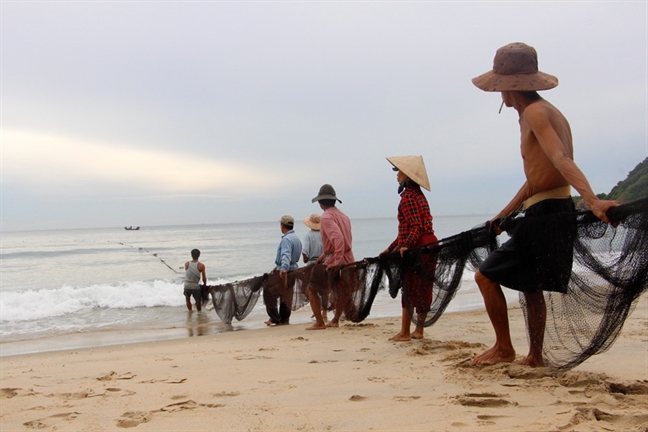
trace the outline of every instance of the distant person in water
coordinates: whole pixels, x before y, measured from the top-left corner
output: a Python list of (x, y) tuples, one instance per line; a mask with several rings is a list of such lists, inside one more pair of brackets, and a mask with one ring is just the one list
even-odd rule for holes
[[(402, 257), (408, 249), (420, 247), (438, 241), (433, 229), (433, 220), (426, 197), (420, 187), (430, 190), (429, 182), (424, 162), (422, 156), (401, 156), (386, 158), (397, 172), (398, 192), (401, 197), (398, 209), (398, 236), (382, 253), (399, 253)], [(402, 324), (400, 332), (389, 339), (395, 341), (408, 341), (412, 339), (422, 339), (424, 335), (424, 324), (432, 302), (433, 283), (436, 266), (436, 257), (428, 254), (422, 254), (416, 270), (405, 267), (403, 272), (402, 295)], [(414, 332), (410, 332), (412, 316), (416, 312), (416, 324)]]
[(185, 263), (185, 271), (184, 294), (186, 301), (187, 310), (192, 311), (191, 297), (193, 297), (195, 302), (196, 308), (200, 312), (202, 308), (202, 294), (200, 284), (201, 277), (202, 277), (203, 285), (207, 284), (206, 270), (205, 265), (201, 262), (199, 262), (200, 252), (197, 248), (191, 251), (192, 260)]
[[(289, 324), (289, 319), (291, 315), (292, 299), (292, 290), (294, 287), (294, 277), (288, 275), (288, 271), (297, 269), (299, 260), (302, 252), (302, 245), (300, 240), (294, 231), (294, 218), (289, 215), (283, 215), (280, 220), (280, 228), (282, 235), (281, 240), (277, 248), (275, 263), (275, 267), (272, 273), (278, 273), (287, 289), (285, 296), (281, 296), (277, 299), (264, 292), (264, 300), (269, 318), (265, 323), (267, 326)], [(277, 300), (279, 300), (279, 309), (277, 309)]]

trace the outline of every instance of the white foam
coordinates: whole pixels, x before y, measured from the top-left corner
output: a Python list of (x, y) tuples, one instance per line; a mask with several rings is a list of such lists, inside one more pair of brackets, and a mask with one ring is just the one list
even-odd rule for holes
[[(176, 282), (156, 280), (151, 282), (139, 281), (110, 284), (100, 284), (83, 287), (74, 287), (66, 285), (56, 289), (47, 289), (4, 292), (0, 292), (0, 322), (16, 322), (34, 320), (83, 312), (98, 308), (121, 309), (166, 306), (184, 306), (183, 285)], [(224, 280), (209, 281), (210, 284), (220, 284), (228, 282)]]

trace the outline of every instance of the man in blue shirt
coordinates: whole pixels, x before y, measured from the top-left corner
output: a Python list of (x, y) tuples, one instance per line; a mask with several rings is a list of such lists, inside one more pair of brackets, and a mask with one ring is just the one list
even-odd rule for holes
[[(302, 250), (302, 245), (300, 240), (293, 230), (294, 224), (294, 217), (287, 215), (283, 215), (280, 220), (280, 228), (283, 235), (277, 249), (277, 253), (273, 273), (279, 273), (279, 276), (283, 283), (283, 288), (278, 296), (273, 296), (270, 290), (264, 290), (264, 301), (266, 305), (266, 310), (270, 319), (264, 323), (269, 326), (280, 324), (289, 324), (289, 319), (291, 314), (292, 298), (294, 283), (294, 278), (288, 274), (288, 270), (293, 270), (298, 268), (298, 262), (301, 256)], [(279, 311), (277, 308), (277, 300), (280, 300)]]

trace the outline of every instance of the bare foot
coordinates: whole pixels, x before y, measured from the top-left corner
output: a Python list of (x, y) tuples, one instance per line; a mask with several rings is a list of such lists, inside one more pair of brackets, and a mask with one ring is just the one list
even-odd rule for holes
[(319, 325), (316, 323), (306, 328), (305, 330), (324, 330), (328, 327), (325, 325)]
[(270, 320), (266, 321), (265, 320), (265, 324), (268, 326), (272, 326), (276, 324), (274, 323)]
[(529, 355), (519, 362), (520, 365), (523, 365), (533, 367), (543, 367), (545, 366), (543, 358), (541, 356), (539, 359), (534, 357), (530, 355)]
[(411, 333), (411, 338), (414, 339), (423, 339), (424, 337), (423, 332), (422, 332), (415, 331)]
[(405, 334), (401, 332), (396, 335), (388, 339), (391, 341), (398, 341), (396, 342), (405, 341), (410, 341), (412, 336), (409, 334)]
[(335, 328), (339, 327), (339, 322), (336, 321), (332, 321), (328, 323), (327, 322), (326, 327), (335, 327)]
[(497, 344), (491, 348), (475, 358), (471, 363), (472, 366), (483, 365), (490, 365), (505, 362), (512, 362), (515, 358), (515, 351), (509, 350), (502, 350)]

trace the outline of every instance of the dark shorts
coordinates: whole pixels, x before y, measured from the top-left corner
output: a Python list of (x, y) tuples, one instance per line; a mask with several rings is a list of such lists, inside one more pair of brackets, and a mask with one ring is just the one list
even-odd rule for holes
[[(503, 286), (523, 292), (534, 292), (540, 289), (545, 291), (566, 292), (573, 260), (573, 241), (575, 234), (575, 224), (570, 222), (575, 210), (572, 198), (548, 199), (533, 205), (526, 210), (524, 217), (514, 229), (511, 238), (490, 254), (479, 267), (480, 273), (489, 279)], [(556, 218), (533, 219), (534, 217), (556, 215)]]
[(193, 297), (196, 303), (201, 303), (202, 301), (202, 295), (200, 286), (195, 288), (185, 288), (184, 291), (184, 296), (188, 298)]

